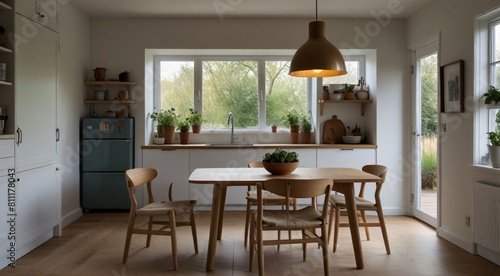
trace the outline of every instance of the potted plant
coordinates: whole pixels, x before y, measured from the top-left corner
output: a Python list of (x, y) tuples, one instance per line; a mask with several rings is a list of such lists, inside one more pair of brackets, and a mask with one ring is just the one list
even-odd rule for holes
[(177, 127), (180, 132), (179, 134), (180, 138), (180, 143), (183, 144), (188, 144), (189, 142), (189, 130), (191, 126), (191, 122), (190, 122), (189, 118), (184, 119), (186, 120), (180, 121), (179, 120)]
[(277, 124), (273, 123), (271, 126), (271, 129), (272, 133), (276, 133), (277, 131)]
[(165, 143), (168, 144), (173, 144), (174, 140), (174, 136), (175, 130), (177, 126), (178, 120), (178, 116), (175, 112), (175, 108), (172, 108), (167, 110), (163, 110), (157, 114), (158, 126), (159, 124), (162, 128), (163, 135), (165, 139)]
[(191, 115), (190, 116), (187, 120), (189, 121), (192, 127), (193, 134), (194, 133), (200, 133), (201, 129), (201, 126), (204, 120), (203, 119), (202, 115), (192, 108), (190, 108)]
[(488, 92), (484, 93), (482, 97), (481, 98), (485, 97), (484, 103), (488, 105), (488, 104), (492, 104), (497, 105), (500, 101), (500, 90), (494, 87), (495, 86), (490, 86), (488, 90)]
[(265, 154), (262, 160), (262, 164), (267, 171), (274, 175), (283, 175), (292, 173), (299, 165), (298, 154), (292, 151), (288, 152), (285, 150), (278, 148), (276, 148), (274, 152)]
[(308, 115), (302, 115), (301, 118), (300, 127), (302, 144), (309, 144), (311, 139), (311, 135), (312, 123), (311, 114), (309, 111)]
[(344, 101), (345, 100), (354, 100), (355, 98), (355, 94), (354, 90), (355, 86), (354, 84), (345, 84), (343, 90)]
[(300, 116), (295, 110), (288, 112), (288, 114), (283, 117), (284, 121), (288, 124), (290, 128), (291, 142), (293, 144), (297, 144), (298, 142), (298, 136), (300, 125)]
[(154, 112), (150, 114), (150, 117), (153, 121), (155, 125), (156, 131), (156, 133), (154, 133), (153, 143), (156, 144), (164, 144), (165, 142), (165, 140), (163, 136), (163, 126), (158, 123), (159, 115), (161, 113), (157, 112)]
[(491, 163), (493, 168), (500, 168), (500, 131), (496, 131), (488, 132), (488, 138), (490, 142), (490, 145), (488, 145), (489, 155)]

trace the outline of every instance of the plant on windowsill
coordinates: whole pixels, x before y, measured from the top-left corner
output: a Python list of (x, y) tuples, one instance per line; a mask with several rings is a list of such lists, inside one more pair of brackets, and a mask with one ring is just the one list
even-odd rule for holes
[(173, 144), (174, 140), (174, 136), (175, 130), (177, 126), (179, 116), (175, 113), (175, 109), (173, 108), (169, 108), (171, 109), (161, 111), (156, 114), (159, 127), (161, 126), (162, 128), (163, 135), (165, 139), (165, 143), (168, 144)]
[(500, 168), (500, 130), (495, 131), (486, 133), (488, 134), (488, 138), (490, 142), (490, 145), (488, 145), (489, 155), (491, 163), (493, 168)]
[(189, 118), (184, 119), (186, 120), (180, 121), (178, 122), (177, 129), (181, 132), (179, 133), (180, 139), (180, 143), (183, 144), (188, 144), (189, 142), (189, 130), (191, 126), (191, 122), (190, 122)]
[(274, 152), (265, 154), (262, 160), (262, 164), (267, 171), (274, 175), (284, 175), (292, 173), (299, 165), (298, 154), (292, 151), (288, 152), (280, 148), (276, 148)]
[(192, 108), (190, 108), (190, 112), (191, 114), (187, 120), (189, 121), (192, 127), (193, 134), (194, 133), (200, 133), (201, 129), (201, 126), (204, 121), (202, 116), (203, 115), (199, 113)]
[(311, 135), (312, 123), (311, 113), (310, 112), (306, 115), (301, 115), (300, 122), (301, 120), (300, 128), (302, 144), (309, 144), (311, 139)]
[(290, 128), (290, 132), (291, 142), (293, 144), (297, 144), (298, 142), (298, 136), (300, 125), (300, 114), (298, 113), (294, 110), (292, 110), (287, 113), (283, 118), (284, 122), (288, 124)]
[(485, 97), (484, 103), (488, 105), (490, 104), (497, 105), (500, 101), (500, 90), (494, 87), (495, 86), (490, 86), (488, 90), (488, 92), (484, 93), (482, 97), (481, 98)]

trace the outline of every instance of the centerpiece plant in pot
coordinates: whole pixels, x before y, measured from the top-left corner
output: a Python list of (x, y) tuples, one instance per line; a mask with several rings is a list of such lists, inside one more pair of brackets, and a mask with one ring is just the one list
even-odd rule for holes
[(179, 135), (181, 144), (188, 144), (189, 142), (189, 130), (191, 126), (191, 123), (188, 117), (184, 120), (179, 122), (177, 126), (178, 130), (180, 131)]
[(301, 132), (301, 138), (302, 144), (309, 144), (311, 139), (311, 135), (312, 123), (311, 113), (310, 112), (306, 115), (302, 115), (301, 118), (300, 130)]
[(500, 168), (500, 131), (495, 131), (486, 133), (488, 134), (488, 138), (490, 142), (490, 145), (488, 145), (489, 155), (491, 163), (493, 168)]
[(290, 128), (290, 132), (291, 142), (292, 144), (296, 144), (298, 143), (298, 139), (300, 124), (300, 116), (295, 110), (288, 112), (288, 114), (283, 117), (283, 120), (288, 124)]
[(265, 154), (262, 160), (262, 164), (267, 171), (274, 175), (284, 175), (292, 173), (299, 165), (298, 153), (291, 151), (289, 152), (280, 148), (276, 148), (274, 152)]
[(191, 115), (188, 119), (192, 127), (192, 132), (195, 133), (200, 133), (201, 131), (201, 126), (204, 120), (203, 119), (202, 115), (192, 108), (190, 110)]
[(175, 113), (175, 110), (176, 109), (172, 108), (167, 110), (162, 110), (158, 115), (158, 124), (162, 126), (163, 131), (163, 135), (165, 138), (165, 143), (168, 144), (173, 144), (174, 142), (174, 138), (175, 130), (177, 126), (179, 116)]

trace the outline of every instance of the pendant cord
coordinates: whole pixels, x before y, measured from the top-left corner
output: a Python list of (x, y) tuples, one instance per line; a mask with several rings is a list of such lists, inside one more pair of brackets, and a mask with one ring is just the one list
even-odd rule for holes
[(318, 21), (318, 0), (316, 0), (316, 21)]

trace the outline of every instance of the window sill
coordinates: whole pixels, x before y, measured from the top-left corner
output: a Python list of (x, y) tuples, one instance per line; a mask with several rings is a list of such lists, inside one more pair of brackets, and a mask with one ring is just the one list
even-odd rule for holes
[(484, 165), (476, 164), (471, 166), (473, 167), (472, 168), (477, 171), (485, 172), (487, 173), (496, 174), (500, 175), (500, 168), (494, 168), (488, 165)]

